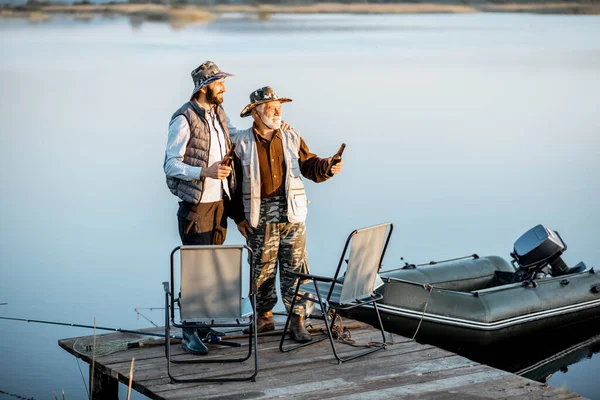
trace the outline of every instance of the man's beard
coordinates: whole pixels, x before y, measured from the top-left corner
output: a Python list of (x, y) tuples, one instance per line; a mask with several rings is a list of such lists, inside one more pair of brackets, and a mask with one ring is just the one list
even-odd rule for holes
[(218, 94), (216, 94), (214, 90), (212, 88), (208, 87), (207, 88), (206, 96), (208, 103), (216, 105), (220, 105), (223, 101), (223, 98), (222, 93)]
[(267, 118), (262, 112), (257, 110), (259, 112), (261, 120), (265, 126), (266, 126), (270, 129), (279, 129), (281, 126), (281, 117), (274, 117), (271, 119)]

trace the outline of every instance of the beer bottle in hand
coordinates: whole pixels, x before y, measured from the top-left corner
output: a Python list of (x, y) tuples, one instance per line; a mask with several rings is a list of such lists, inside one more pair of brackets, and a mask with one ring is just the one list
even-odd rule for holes
[(223, 158), (221, 165), (226, 166), (231, 166), (233, 159), (235, 149), (236, 145), (235, 143), (232, 143), (230, 148), (229, 150)]
[(332, 157), (332, 161), (331, 166), (335, 165), (341, 161), (342, 157), (342, 155), (346, 146), (345, 143), (342, 143), (342, 144), (335, 155), (333, 156)]
[(331, 171), (331, 168), (335, 165), (339, 163), (342, 159), (342, 154), (345, 148), (345, 143), (342, 143), (342, 144), (336, 154), (335, 154), (330, 158), (329, 165), (329, 171)]

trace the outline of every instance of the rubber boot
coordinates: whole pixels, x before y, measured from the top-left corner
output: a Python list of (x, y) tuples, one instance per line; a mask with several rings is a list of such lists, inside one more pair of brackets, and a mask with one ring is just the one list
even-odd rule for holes
[[(257, 328), (257, 333), (260, 333), (275, 330), (275, 324), (272, 311), (268, 311), (263, 313), (259, 313), (256, 324)], [(242, 331), (246, 334), (251, 332), (251, 328), (247, 328)]]
[(304, 325), (305, 317), (295, 314), (291, 314), (290, 319), (290, 323), (289, 328), (293, 339), (298, 342), (303, 343), (312, 341), (312, 336), (307, 330)]
[(183, 335), (182, 346), (185, 351), (192, 354), (197, 355), (204, 355), (208, 354), (208, 348), (203, 344), (198, 335), (195, 328), (183, 328), (182, 331)]

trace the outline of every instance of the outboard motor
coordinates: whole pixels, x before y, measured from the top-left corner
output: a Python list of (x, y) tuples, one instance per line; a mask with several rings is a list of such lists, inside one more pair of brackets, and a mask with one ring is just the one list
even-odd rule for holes
[(538, 225), (521, 236), (514, 244), (514, 251), (511, 255), (513, 259), (519, 266), (511, 281), (516, 282), (534, 278), (538, 272), (548, 265), (551, 265), (551, 276), (558, 276), (566, 274), (570, 270), (560, 256), (566, 251), (567, 247), (558, 233), (547, 228), (542, 225)]

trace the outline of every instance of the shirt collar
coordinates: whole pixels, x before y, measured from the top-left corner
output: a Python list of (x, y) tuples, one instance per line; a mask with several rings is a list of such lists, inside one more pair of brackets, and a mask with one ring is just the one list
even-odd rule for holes
[(257, 129), (255, 124), (253, 124), (253, 132), (256, 140), (258, 141), (265, 142), (269, 142), (276, 138), (279, 138), (280, 136), (280, 131), (278, 128), (275, 132), (271, 140), (267, 140), (265, 137), (258, 133)]
[(200, 112), (202, 116), (206, 119), (210, 117), (211, 118), (215, 119), (217, 115), (216, 114), (216, 110), (217, 106), (215, 105), (208, 109), (203, 108), (194, 98), (192, 101)]

